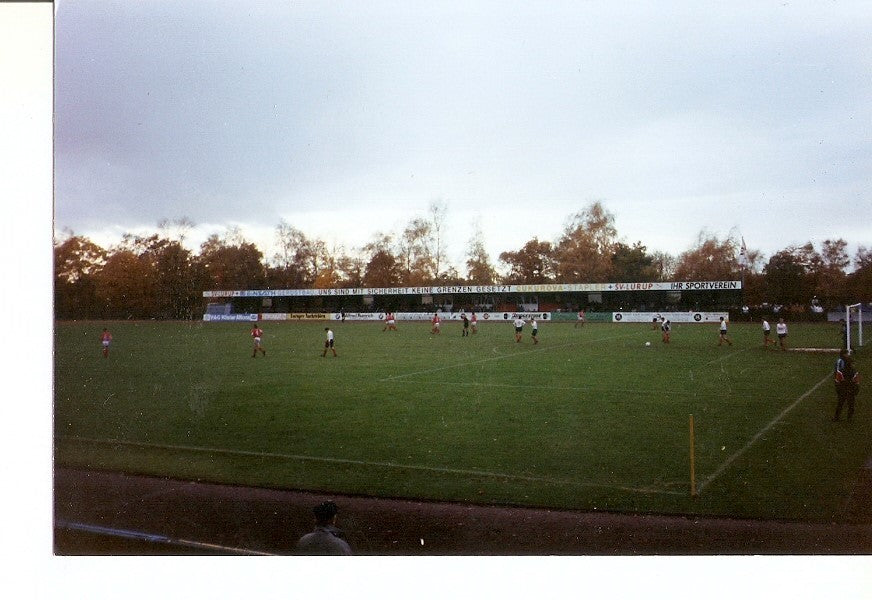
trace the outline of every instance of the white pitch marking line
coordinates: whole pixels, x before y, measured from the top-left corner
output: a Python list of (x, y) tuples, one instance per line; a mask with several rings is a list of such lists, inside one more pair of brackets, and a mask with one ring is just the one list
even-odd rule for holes
[(748, 351), (751, 348), (745, 348), (743, 349), (737, 350), (724, 356), (719, 357), (704, 364), (703, 366), (707, 366), (716, 362), (721, 361), (736, 355), (737, 354)]
[[(467, 367), (472, 365), (521, 356), (531, 353), (563, 348), (579, 344), (579, 340), (563, 344), (546, 346), (516, 353), (504, 354), (494, 357), (485, 358), (479, 360), (453, 364), (409, 373), (401, 374), (385, 378), (379, 379), (378, 382), (387, 382), (408, 377), (462, 367)], [(626, 337), (639, 336), (638, 332), (627, 334), (594, 339), (589, 341), (596, 342), (611, 339), (616, 339)]]
[[(451, 382), (439, 380), (440, 381), (425, 381), (415, 382), (430, 385), (462, 386), (471, 387), (494, 388), (525, 389), (549, 390), (558, 391), (572, 391), (598, 393), (610, 393), (648, 395), (656, 395), (660, 397), (666, 395), (719, 398), (726, 400), (724, 395), (716, 393), (702, 393), (694, 391), (657, 390), (647, 389), (643, 390), (633, 389), (600, 388), (592, 387), (552, 386), (517, 384), (469, 382)], [(396, 380), (381, 380), (385, 383), (404, 383)]]
[(103, 444), (114, 444), (158, 449), (270, 458), (276, 458), (306, 461), (381, 467), (451, 474), (455, 474), (524, 481), (612, 489), (637, 493), (655, 493), (673, 495), (683, 495), (683, 493), (655, 488), (637, 488), (617, 485), (582, 482), (490, 472), (486, 471), (400, 464), (396, 463), (298, 455), (190, 446), (156, 444), (112, 439), (97, 439), (72, 436), (60, 436), (60, 438), (80, 442)]
[(270, 553), (242, 548), (232, 547), (211, 543), (169, 537), (161, 534), (153, 534), (136, 530), (121, 529), (75, 522), (57, 521), (56, 526), (74, 530), (130, 539), (144, 540), (154, 543), (160, 543), (186, 546), (201, 549), (205, 549), (244, 555), (274, 556)]
[(732, 455), (699, 485), (698, 491), (700, 492), (719, 476), (736, 460), (743, 454), (770, 429), (782, 419), (787, 414), (796, 407), (799, 403), (810, 395), (831, 378), (831, 374), (826, 376), (798, 398), (751, 438), (743, 447)]

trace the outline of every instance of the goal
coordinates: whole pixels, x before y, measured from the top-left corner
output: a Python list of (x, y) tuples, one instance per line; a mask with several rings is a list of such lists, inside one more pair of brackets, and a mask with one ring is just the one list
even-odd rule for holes
[(863, 306), (861, 302), (856, 304), (846, 305), (845, 310), (845, 325), (843, 333), (843, 340), (844, 348), (851, 352), (853, 349), (864, 346), (863, 331)]

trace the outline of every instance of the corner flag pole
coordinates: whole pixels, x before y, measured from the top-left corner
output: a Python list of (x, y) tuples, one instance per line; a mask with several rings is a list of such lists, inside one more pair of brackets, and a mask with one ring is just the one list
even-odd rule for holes
[(692, 413), (689, 417), (689, 429), (690, 451), (690, 475), (691, 497), (695, 499), (698, 496), (695, 473), (695, 444), (694, 421)]

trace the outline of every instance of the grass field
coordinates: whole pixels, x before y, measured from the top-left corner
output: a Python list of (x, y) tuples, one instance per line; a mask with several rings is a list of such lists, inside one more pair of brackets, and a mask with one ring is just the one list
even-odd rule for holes
[[(321, 356), (325, 323), (264, 322), (266, 357), (251, 358), (250, 324), (134, 322), (108, 324), (114, 337), (110, 358), (101, 357), (99, 338), (104, 323), (57, 323), (55, 334), (55, 457), (56, 463), (229, 483), (383, 496), (597, 510), (720, 515), (824, 521), (841, 520), (859, 469), (872, 453), (872, 409), (862, 388), (853, 423), (830, 422), (836, 400), (830, 374), (836, 355), (764, 350), (758, 324), (731, 325), (732, 346), (718, 347), (715, 325), (676, 324), (668, 346), (648, 324), (541, 324), (539, 345), (533, 345), (528, 330), (519, 345), (509, 324), (483, 324), (476, 335), (462, 339), (460, 323), (444, 323), (442, 335), (430, 336), (429, 324), (400, 322), (398, 332), (383, 332), (381, 323), (335, 323), (337, 358)], [(839, 338), (835, 325), (792, 324), (788, 340), (795, 347), (835, 347)], [(690, 496), (689, 414), (694, 417), (697, 499)], [(859, 353), (859, 371), (870, 373), (870, 359)]]

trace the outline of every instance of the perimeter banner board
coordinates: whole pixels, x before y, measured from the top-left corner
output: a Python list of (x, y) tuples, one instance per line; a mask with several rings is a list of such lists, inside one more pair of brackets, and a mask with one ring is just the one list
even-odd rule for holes
[[(334, 313), (276, 313), (217, 315), (203, 314), (203, 320), (215, 322), (222, 321), (322, 321), (384, 321), (387, 313), (381, 312), (354, 312), (352, 313)], [(552, 312), (482, 312), (476, 314), (479, 323), (494, 322), (510, 322), (519, 316), (525, 320), (536, 319), (542, 321), (552, 320)], [(435, 314), (430, 312), (398, 312), (394, 314), (396, 321), (418, 321), (429, 322)], [(461, 321), (461, 314), (472, 316), (473, 312), (438, 312), (441, 321)]]
[(741, 290), (741, 281), (692, 281), (686, 282), (603, 283), (575, 284), (490, 285), (397, 287), (383, 288), (292, 289), (272, 290), (215, 290), (202, 292), (204, 298), (252, 298), (310, 296), (363, 296), (408, 295), (473, 294), (536, 293), (583, 292), (680, 291)]
[(621, 323), (651, 323), (656, 319), (659, 325), (661, 318), (668, 320), (673, 323), (714, 323), (719, 322), (722, 316), (724, 320), (729, 321), (729, 312), (712, 312), (686, 311), (684, 312), (618, 312), (612, 313), (612, 322)]
[(256, 322), (258, 319), (258, 314), (219, 314), (217, 315), (208, 313), (203, 316), (203, 321), (222, 322), (238, 322), (242, 321), (249, 322)]

